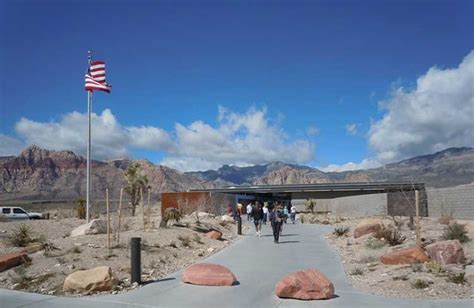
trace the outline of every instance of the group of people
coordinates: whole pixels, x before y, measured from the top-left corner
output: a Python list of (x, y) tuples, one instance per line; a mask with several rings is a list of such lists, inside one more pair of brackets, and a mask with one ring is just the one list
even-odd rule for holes
[(279, 242), (279, 237), (282, 233), (282, 227), (285, 222), (286, 224), (289, 216), (294, 225), (296, 218), (296, 207), (290, 203), (287, 207), (279, 204), (271, 205), (263, 205), (259, 202), (254, 203), (250, 202), (246, 208), (247, 218), (248, 222), (253, 221), (256, 231), (256, 236), (261, 237), (262, 224), (266, 224), (267, 218), (270, 223), (273, 231), (274, 240), (275, 244)]

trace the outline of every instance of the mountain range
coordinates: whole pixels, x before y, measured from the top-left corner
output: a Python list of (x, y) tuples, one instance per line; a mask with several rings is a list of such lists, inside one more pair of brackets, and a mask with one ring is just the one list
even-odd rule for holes
[[(104, 198), (106, 188), (110, 188), (108, 193), (116, 198), (120, 190), (126, 183), (124, 171), (131, 163), (138, 162), (142, 173), (148, 177), (153, 198), (158, 198), (161, 192), (184, 191), (191, 189), (199, 189), (238, 185), (326, 183), (333, 182), (406, 181), (424, 182), (429, 187), (446, 187), (474, 183), (474, 148), (451, 148), (429, 155), (419, 156), (373, 169), (339, 172), (324, 172), (315, 168), (281, 162), (272, 162), (267, 164), (243, 167), (225, 165), (215, 170), (182, 173), (174, 169), (144, 160), (133, 160), (123, 159), (108, 161), (92, 161), (92, 183), (91, 192), (92, 198)], [(40, 148), (36, 146), (30, 146), (17, 156), (0, 157), (0, 200), (72, 200), (85, 196), (86, 160), (70, 151), (54, 151)]]

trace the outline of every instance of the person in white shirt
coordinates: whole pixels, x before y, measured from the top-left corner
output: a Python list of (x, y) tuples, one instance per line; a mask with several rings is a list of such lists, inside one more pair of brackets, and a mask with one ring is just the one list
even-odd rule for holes
[(264, 205), (263, 210), (263, 224), (267, 224), (266, 223), (268, 217), (268, 213), (269, 213), (267, 205)]
[(295, 224), (296, 216), (296, 207), (293, 205), (292, 204), (290, 211), (291, 211), (290, 215), (292, 223)]
[(247, 206), (246, 208), (247, 218), (248, 221), (251, 221), (252, 209), (252, 203), (250, 202)]

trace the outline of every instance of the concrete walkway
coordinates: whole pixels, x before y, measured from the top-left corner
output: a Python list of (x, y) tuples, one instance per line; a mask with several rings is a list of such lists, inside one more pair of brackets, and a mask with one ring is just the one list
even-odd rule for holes
[[(240, 284), (232, 287), (207, 287), (185, 284), (180, 281), (180, 271), (161, 281), (146, 285), (139, 289), (124, 294), (79, 298), (54, 297), (0, 289), (0, 308), (21, 307), (49, 308), (58, 307), (105, 307), (247, 307), (386, 307), (473, 307), (473, 300), (424, 300), (396, 299), (367, 294), (356, 290), (349, 286), (339, 257), (324, 239), (324, 234), (332, 231), (332, 227), (316, 225), (297, 225), (284, 225), (283, 236), (280, 240), (280, 244), (274, 244), (270, 226), (264, 226), (262, 238), (256, 238), (252, 228), (250, 235), (246, 235), (239, 241), (222, 251), (208, 258), (204, 261), (226, 266), (234, 272)], [(324, 272), (334, 284), (336, 297), (326, 301), (312, 301), (282, 300), (275, 296), (274, 289), (279, 279), (288, 273), (307, 268), (316, 268)]]

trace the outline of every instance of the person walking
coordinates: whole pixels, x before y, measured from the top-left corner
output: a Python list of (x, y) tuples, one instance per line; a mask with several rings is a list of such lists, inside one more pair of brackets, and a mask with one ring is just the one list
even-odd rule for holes
[(263, 210), (263, 224), (266, 224), (268, 217), (269, 209), (268, 211), (268, 206), (266, 205), (264, 205)]
[(247, 217), (247, 221), (251, 221), (252, 211), (252, 204), (251, 202), (247, 205), (246, 209)]
[(296, 208), (293, 204), (291, 207), (291, 220), (293, 224), (295, 224), (296, 216)]
[(283, 208), (284, 222), (286, 225), (287, 221), (289, 214), (288, 209), (285, 205)]
[(254, 223), (256, 230), (256, 235), (257, 237), (261, 237), (261, 232), (263, 216), (263, 211), (262, 207), (260, 203), (258, 203), (252, 210)]
[(280, 231), (283, 219), (281, 211), (275, 207), (274, 207), (270, 213), (270, 218), (269, 218), (272, 228), (274, 240), (275, 243), (279, 243), (279, 239)]

